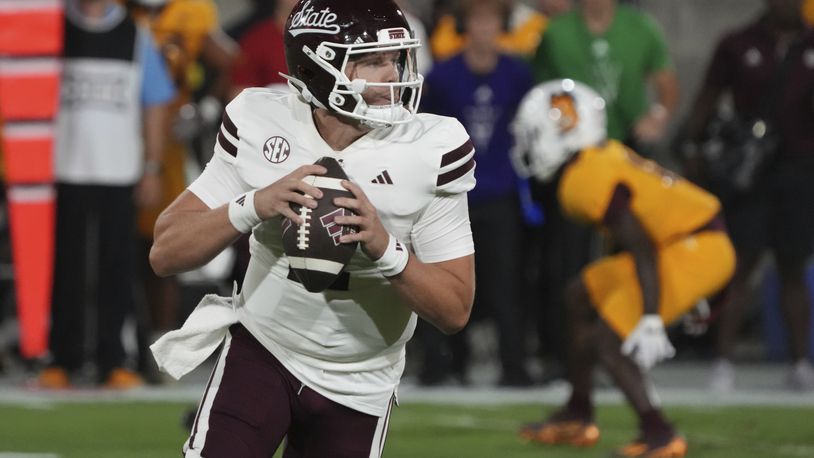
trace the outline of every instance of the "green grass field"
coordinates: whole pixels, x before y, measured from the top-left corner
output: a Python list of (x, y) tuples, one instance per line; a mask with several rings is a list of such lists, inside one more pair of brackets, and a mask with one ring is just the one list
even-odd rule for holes
[[(33, 408), (0, 406), (0, 458), (9, 452), (26, 453), (50, 453), (65, 458), (177, 457), (186, 434), (179, 421), (188, 404), (150, 403), (67, 403)], [(390, 458), (441, 457), (493, 458), (516, 457), (603, 457), (616, 446), (632, 438), (634, 433), (634, 418), (624, 406), (599, 406), (598, 419), (603, 436), (597, 448), (576, 451), (568, 448), (549, 448), (523, 443), (516, 438), (515, 431), (523, 422), (537, 420), (545, 409), (538, 406), (460, 406), (409, 404), (394, 410), (384, 457)], [(751, 458), (814, 457), (814, 408), (752, 407), (701, 408), (695, 407), (671, 407), (666, 410), (690, 441), (690, 457)]]

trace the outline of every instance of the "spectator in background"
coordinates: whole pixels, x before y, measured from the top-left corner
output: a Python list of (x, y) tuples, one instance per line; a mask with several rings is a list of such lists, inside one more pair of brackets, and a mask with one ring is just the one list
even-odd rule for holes
[(572, 0), (540, 0), (538, 1), (540, 12), (550, 19), (560, 15), (568, 11), (572, 8)]
[[(664, 39), (656, 23), (642, 13), (630, 7), (617, 4), (616, 0), (580, 0), (575, 9), (552, 19), (532, 60), (537, 82), (565, 77), (582, 82), (593, 88), (607, 101), (608, 137), (627, 143), (642, 154), (663, 136), (668, 120), (678, 101), (678, 85)], [(539, 336), (547, 373), (543, 379), (558, 378), (564, 358), (564, 285), (601, 251), (600, 236), (584, 226), (578, 225), (562, 216), (555, 188), (552, 184), (534, 183), (534, 194), (546, 210), (546, 224), (539, 233), (542, 252), (540, 282), (543, 308), (538, 319)], [(648, 99), (648, 87), (651, 83), (655, 90), (656, 99), (652, 104)]]
[(290, 12), (297, 2), (296, 0), (278, 0), (275, 5), (274, 14), (250, 28), (240, 40), (240, 55), (232, 75), (232, 99), (244, 89), (250, 87), (262, 87), (276, 83), (285, 83), (285, 79), (279, 74), (288, 72), (284, 52), (283, 31)]
[(804, 0), (802, 7), (802, 11), (803, 19), (808, 26), (814, 26), (814, 0)]
[(416, 50), (416, 58), (419, 72), (423, 75), (427, 75), (431, 70), (433, 63), (427, 32), (423, 23), (413, 12), (413, 6), (411, 0), (398, 0), (397, 3), (402, 10), (414, 34), (414, 37), (420, 40), (423, 46)]
[[(98, 379), (106, 387), (124, 389), (140, 385), (143, 381), (137, 374), (125, 368), (125, 355), (121, 338), (124, 317), (133, 310), (133, 291), (135, 206), (146, 207), (157, 205), (161, 195), (161, 180), (159, 175), (168, 119), (167, 103), (175, 97), (175, 91), (164, 63), (148, 31), (139, 28), (115, 0), (69, 0), (66, 5), (64, 61), (60, 106), (55, 143), (55, 173), (57, 185), (56, 244), (50, 348), (54, 360), (39, 375), (39, 383), (46, 388), (64, 388), (70, 385), (70, 375), (81, 368), (84, 362), (85, 332), (85, 306), (91, 303), (97, 308), (96, 357)], [(91, 267), (93, 278), (85, 278)], [(84, 286), (95, 285), (92, 291)]]
[[(449, 60), (436, 64), (426, 80), (426, 92), (422, 106), (424, 111), (454, 117), (460, 120), (470, 134), (475, 148), (478, 166), (475, 173), (478, 185), (469, 195), (471, 225), (476, 246), (477, 310), (485, 311), (493, 317), (497, 326), (502, 374), (499, 384), (505, 386), (524, 386), (532, 383), (526, 370), (523, 334), (517, 318), (519, 308), (515, 290), (520, 216), (517, 192), (517, 179), (510, 162), (509, 152), (513, 142), (508, 126), (521, 99), (532, 84), (532, 75), (525, 63), (500, 51), (498, 41), (505, 28), (510, 10), (509, 3), (501, 0), (462, 0), (459, 5), (461, 19), (467, 39), (462, 52)], [(425, 384), (439, 383), (446, 377), (448, 366), (440, 356), (442, 335), (431, 329), (426, 344), (427, 357), (421, 379)], [(466, 349), (465, 336), (456, 336), (447, 342), (453, 345), (453, 371), (459, 378), (464, 378), (466, 367)]]
[(226, 32), (233, 40), (237, 41), (241, 40), (244, 35), (258, 23), (274, 15), (279, 0), (250, 0), (250, 7), (243, 15), (227, 28)]
[[(510, 10), (498, 41), (501, 51), (522, 56), (529, 56), (533, 54), (548, 23), (547, 18), (524, 3), (513, 0), (506, 0)], [(445, 60), (461, 52), (466, 43), (466, 34), (458, 10), (451, 13), (443, 14), (439, 17), (430, 37), (431, 50), (436, 61)], [(557, 0), (543, 0), (546, 4), (551, 3), (553, 11), (559, 10), (559, 6), (555, 4)]]
[[(211, 0), (131, 0), (131, 9), (139, 23), (151, 29), (177, 88), (178, 95), (171, 105), (170, 121), (174, 126), (170, 140), (164, 152), (161, 165), (162, 197), (156, 206), (139, 208), (137, 220), (139, 243), (139, 275), (142, 281), (149, 313), (148, 322), (141, 325), (146, 328), (139, 346), (139, 369), (153, 381), (158, 381), (157, 371), (146, 347), (163, 334), (177, 326), (180, 303), (180, 289), (176, 276), (160, 278), (156, 276), (149, 265), (148, 254), (153, 242), (153, 229), (158, 216), (186, 187), (185, 166), (187, 159), (195, 157), (190, 144), (207, 126), (214, 128), (220, 118), (230, 85), (231, 69), (237, 54), (237, 45), (220, 30), (217, 7)], [(212, 69), (216, 78), (209, 88), (209, 93), (198, 100), (193, 100), (193, 95), (203, 83), (201, 63)]]
[[(543, 81), (556, 78), (569, 78), (583, 82), (596, 90), (608, 103), (608, 138), (620, 140), (636, 148), (650, 145), (662, 139), (670, 116), (678, 102), (678, 84), (664, 38), (657, 24), (650, 18), (635, 9), (617, 4), (616, 0), (581, 0), (575, 9), (552, 20), (533, 59), (537, 81)], [(651, 84), (655, 91), (656, 101), (648, 101), (648, 88)]]
[(749, 280), (767, 248), (773, 252), (780, 279), (782, 308), (789, 331), (789, 345), (793, 362), (787, 380), (791, 388), (814, 390), (814, 370), (809, 359), (808, 349), (811, 299), (805, 284), (805, 267), (814, 247), (814, 131), (814, 32), (801, 21), (801, 0), (766, 0), (766, 8), (755, 21), (724, 36), (718, 44), (709, 66), (705, 80), (688, 118), (686, 133), (688, 140), (684, 148), (690, 167), (698, 179), (702, 181), (710, 164), (699, 155), (697, 147), (724, 94), (731, 94), (737, 116), (744, 121), (763, 119), (775, 133), (779, 142), (771, 161), (753, 181), (753, 186), (733, 195), (724, 202), (725, 215), (738, 253), (738, 265), (720, 320), (717, 339), (718, 358), (714, 365), (710, 382), (712, 388), (725, 391), (733, 389), (735, 376), (731, 360), (745, 305), (750, 297)]

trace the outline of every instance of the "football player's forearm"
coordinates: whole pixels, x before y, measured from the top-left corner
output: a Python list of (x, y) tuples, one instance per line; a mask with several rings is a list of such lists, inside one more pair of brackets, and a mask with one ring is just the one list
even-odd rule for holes
[(659, 290), (659, 281), (655, 249), (647, 251), (633, 254), (637, 275), (641, 288), (643, 300), (643, 314), (658, 314)]
[(646, 230), (629, 207), (624, 207), (615, 217), (608, 221), (608, 228), (615, 239), (626, 252), (630, 253), (633, 259), (642, 294), (644, 314), (657, 314), (659, 297), (658, 254), (656, 246), (650, 239)]
[(446, 334), (453, 334), (461, 330), (468, 323), (474, 297), (474, 266), (472, 266), (472, 274), (457, 274), (432, 264), (426, 264), (419, 261), (412, 254), (407, 267), (399, 276), (390, 278), (391, 284), (395, 287), (397, 292), (409, 307), (421, 317)]
[(151, 265), (156, 274), (163, 277), (188, 271), (204, 265), (231, 244), (241, 235), (228, 219), (228, 206), (224, 206), (203, 212), (187, 211), (164, 212), (157, 220), (154, 237), (154, 241), (149, 257)]

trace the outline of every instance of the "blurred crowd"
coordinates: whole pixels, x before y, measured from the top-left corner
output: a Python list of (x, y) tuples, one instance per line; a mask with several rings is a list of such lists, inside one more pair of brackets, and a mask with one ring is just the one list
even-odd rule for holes
[[(809, 265), (814, 239), (814, 36), (814, 0), (764, 0), (758, 14), (746, 23), (732, 23), (710, 48), (698, 50), (709, 62), (697, 93), (681, 93), (675, 62), (661, 25), (633, 0), (436, 0), (432, 3), (398, 0), (423, 45), (417, 61), (425, 80), (421, 111), (456, 117), (466, 128), (475, 147), (477, 187), (469, 194), (471, 224), (476, 248), (477, 287), (472, 325), (451, 338), (422, 323), (409, 350), (415, 355), (407, 372), (424, 385), (469, 384), (470, 370), (480, 356), (495, 358), (500, 369), (496, 386), (526, 387), (562, 378), (569, 338), (565, 330), (564, 285), (591, 261), (616, 249), (610, 240), (562, 217), (553, 185), (517, 176), (509, 155), (514, 141), (510, 127), (522, 98), (539, 82), (566, 77), (589, 85), (606, 100), (608, 137), (678, 172), (720, 197), (738, 258), (735, 277), (724, 292), (705, 301), (670, 333), (680, 357), (701, 358), (712, 364), (710, 387), (726, 392), (736, 387), (737, 346), (746, 332), (759, 333), (762, 314), (754, 308), (761, 299), (781, 311), (786, 352), (772, 356), (789, 361), (786, 381), (791, 389), (814, 390), (814, 370), (811, 365), (811, 290), (814, 274)], [(147, 348), (158, 336), (181, 325), (202, 291), (228, 292), (241, 280), (248, 261), (248, 241), (245, 237), (203, 269), (178, 277), (158, 278), (149, 267), (148, 255), (156, 218), (207, 164), (217, 137), (223, 107), (245, 87), (277, 85), (284, 90), (283, 30), (294, 0), (253, 0), (241, 16), (223, 25), (214, 0), (66, 0), (64, 62), (55, 154), (57, 191), (56, 246), (49, 354), (42, 361), (27, 362), (41, 387), (57, 389), (84, 383), (119, 389), (169, 382), (157, 370)], [(20, 366), (14, 356), (14, 309), (6, 281), (0, 317), (6, 337), (0, 342), (0, 369)], [(693, 100), (689, 113), (678, 119), (680, 99)], [(12, 255), (4, 246), (0, 254), (9, 263)]]

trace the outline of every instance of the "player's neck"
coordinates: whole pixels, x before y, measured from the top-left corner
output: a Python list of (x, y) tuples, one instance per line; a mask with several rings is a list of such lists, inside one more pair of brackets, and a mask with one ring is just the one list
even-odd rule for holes
[(338, 116), (325, 109), (318, 108), (313, 111), (313, 119), (318, 132), (325, 142), (335, 151), (342, 151), (354, 142), (372, 130), (373, 129), (364, 126), (355, 121)]

